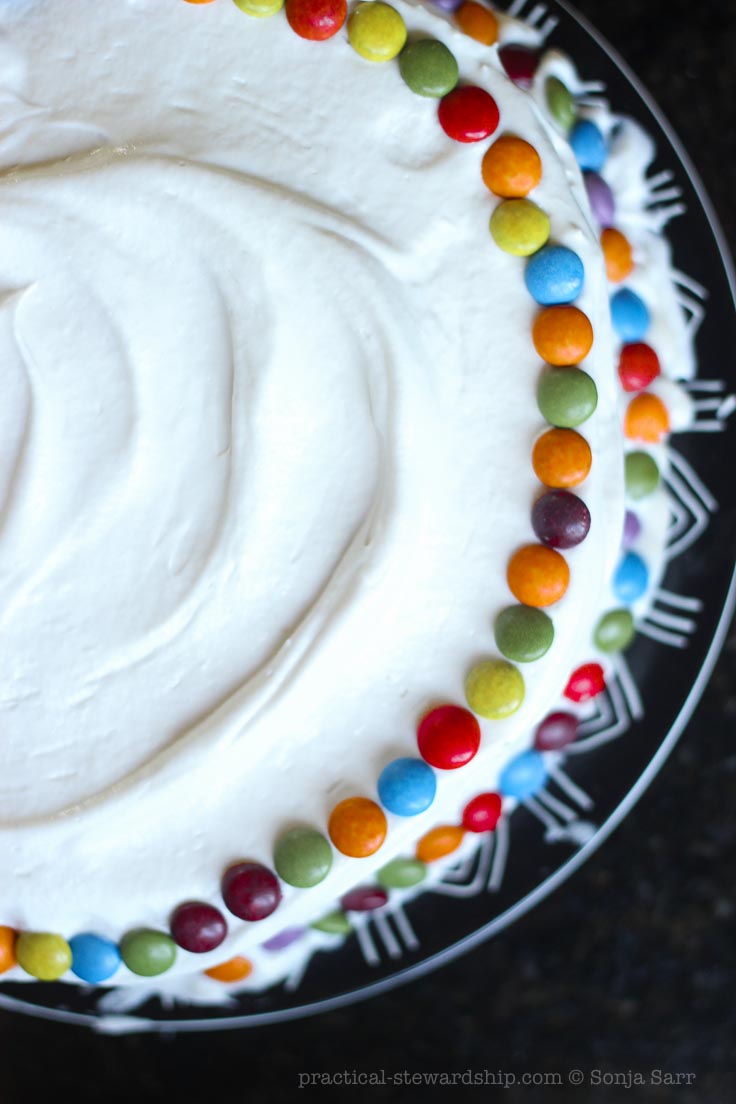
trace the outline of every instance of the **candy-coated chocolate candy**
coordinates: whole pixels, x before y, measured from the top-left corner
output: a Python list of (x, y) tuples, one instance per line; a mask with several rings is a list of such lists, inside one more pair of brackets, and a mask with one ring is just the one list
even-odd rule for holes
[(499, 49), (498, 56), (509, 78), (519, 87), (525, 89), (530, 88), (539, 63), (539, 56), (537, 52), (523, 45), (515, 44), (508, 44)]
[(474, 667), (467, 676), (465, 684), (466, 699), (471, 709), (480, 716), (493, 720), (501, 720), (516, 712), (524, 700), (525, 688), (523, 677), (517, 668), (506, 660), (495, 659), (483, 662)]
[(513, 135), (502, 135), (487, 149), (482, 162), (482, 177), (487, 188), (494, 194), (504, 198), (523, 198), (540, 183), (542, 172), (541, 160), (538, 153), (531, 144), (520, 138)]
[(628, 240), (619, 230), (610, 227), (603, 230), (600, 241), (604, 257), (608, 280), (615, 283), (620, 282), (630, 275), (634, 266), (632, 248)]
[(419, 884), (426, 878), (426, 867), (424, 863), (416, 859), (408, 858), (396, 858), (378, 871), (376, 877), (379, 884), (388, 889), (397, 888), (409, 888)]
[(386, 62), (397, 56), (406, 42), (407, 32), (405, 24), (401, 16), (394, 8), (380, 0), (364, 0), (355, 7), (348, 20), (348, 38), (355, 51), (368, 60), (375, 62)]
[(447, 12), (452, 13), (456, 11), (460, 6), (464, 0), (432, 0), (434, 5)]
[(15, 943), (15, 954), (18, 964), (27, 973), (38, 980), (47, 981), (58, 980), (72, 965), (72, 951), (67, 941), (60, 935), (52, 933), (24, 932), (19, 934)]
[(642, 528), (641, 523), (637, 515), (631, 510), (626, 510), (625, 514), (623, 535), (622, 540), (622, 547), (626, 549), (630, 548), (635, 542), (639, 536)]
[(617, 653), (627, 648), (634, 638), (635, 634), (634, 618), (628, 609), (616, 609), (608, 612), (602, 616), (597, 625), (594, 634), (594, 643), (599, 650), (607, 654)]
[(348, 935), (352, 930), (352, 926), (346, 915), (341, 910), (336, 910), (311, 923), (310, 927), (316, 930), (325, 932), (329, 934), (342, 935)]
[(527, 199), (508, 199), (497, 206), (490, 219), (490, 230), (496, 244), (507, 253), (517, 256), (528, 256), (540, 249), (548, 241), (550, 230), (550, 221), (547, 213)]
[(592, 326), (587, 316), (576, 307), (568, 305), (548, 306), (538, 314), (535, 320), (532, 334), (535, 347), (541, 358), (551, 365), (559, 367), (576, 365), (586, 357), (592, 348), (594, 338)]
[(502, 812), (502, 799), (500, 794), (492, 792), (478, 794), (468, 802), (463, 812), (462, 819), (462, 825), (466, 830), (477, 833), (488, 831), (493, 831), (496, 827)]
[(437, 783), (434, 772), (430, 766), (421, 759), (404, 757), (392, 761), (384, 768), (379, 777), (377, 785), (379, 797), (383, 805), (391, 812), (400, 816), (414, 816), (426, 810), (434, 801)]
[(79, 933), (68, 942), (72, 952), (72, 972), (82, 980), (90, 984), (98, 984), (110, 978), (118, 969), (122, 960), (119, 949), (113, 941), (94, 933)]
[(130, 971), (140, 976), (148, 977), (157, 976), (169, 970), (174, 964), (176, 957), (176, 943), (167, 933), (150, 929), (137, 929), (124, 934), (120, 942), (120, 951), (123, 961)]
[(328, 833), (333, 844), (342, 853), (350, 857), (363, 858), (373, 854), (381, 847), (385, 840), (387, 829), (387, 821), (384, 812), (376, 802), (364, 797), (351, 797), (340, 802), (331, 812), (328, 825)]
[(456, 851), (462, 842), (465, 833), (462, 827), (451, 825), (441, 825), (430, 830), (421, 837), (416, 846), (416, 858), (423, 863), (430, 863)]
[(628, 406), (624, 420), (624, 428), (625, 436), (630, 440), (649, 443), (658, 443), (670, 432), (671, 426), (668, 410), (662, 400), (656, 395), (649, 393), (641, 393), (634, 396)]
[(218, 965), (204, 971), (204, 974), (217, 981), (224, 983), (231, 983), (244, 980), (252, 973), (253, 969), (252, 963), (247, 959), (242, 956), (234, 956), (234, 957)]
[(587, 477), (592, 463), (592, 455), (587, 441), (574, 430), (555, 428), (543, 434), (534, 445), (532, 455), (533, 468), (538, 479), (548, 487), (563, 489), (579, 486)]
[(261, 944), (262, 948), (270, 952), (280, 951), (302, 939), (306, 932), (306, 928), (302, 926), (295, 926), (283, 930)]
[(564, 428), (574, 428), (586, 421), (596, 409), (598, 397), (595, 383), (587, 373), (574, 367), (552, 368), (541, 375), (537, 391), (537, 399), (540, 412), (547, 422), (554, 426)]
[(213, 2), (213, 0), (186, 0), (186, 2), (194, 4), (204, 4)]
[(625, 485), (627, 494), (636, 501), (646, 497), (656, 490), (660, 481), (660, 471), (655, 461), (648, 453), (641, 451), (635, 451), (627, 454), (625, 458)]
[(494, 627), (496, 645), (501, 653), (508, 659), (520, 663), (536, 661), (546, 654), (554, 641), (554, 627), (550, 618), (540, 609), (522, 605), (518, 605), (503, 610), (496, 619)]
[(286, 0), (285, 6), (286, 16), (293, 31), (302, 38), (319, 41), (332, 37), (341, 29), (347, 16), (347, 0)]
[(449, 137), (459, 142), (467, 143), (480, 141), (488, 137), (496, 130), (499, 120), (499, 112), (496, 102), (484, 89), (470, 85), (464, 85), (455, 88), (441, 99), (438, 108), (438, 116), (441, 125)]
[(620, 380), (624, 391), (629, 392), (644, 390), (659, 376), (661, 370), (659, 359), (655, 351), (647, 344), (640, 342), (636, 342), (622, 346), (619, 360), (618, 371)]
[(629, 288), (622, 288), (611, 297), (611, 315), (614, 328), (624, 342), (639, 342), (646, 334), (650, 324), (650, 316), (648, 308), (640, 296)]
[(579, 255), (562, 245), (548, 244), (538, 251), (527, 263), (525, 273), (525, 282), (528, 290), (534, 299), (542, 306), (572, 303), (581, 293), (584, 281), (584, 267)]
[(359, 887), (348, 892), (341, 899), (341, 907), (345, 912), (354, 911), (361, 912), (372, 911), (382, 907), (388, 902), (388, 894), (384, 888), (376, 886), (377, 887)]
[(568, 132), (574, 123), (576, 115), (576, 109), (573, 95), (564, 83), (556, 77), (548, 77), (545, 86), (545, 90), (547, 106), (550, 114), (562, 131)]
[(275, 910), (281, 899), (281, 892), (277, 878), (268, 868), (256, 862), (242, 862), (233, 865), (226, 870), (221, 887), (224, 901), (229, 911), (243, 920), (254, 921), (262, 920)]
[(605, 164), (607, 153), (606, 143), (603, 134), (596, 124), (589, 120), (579, 120), (573, 127), (570, 133), (569, 142), (581, 170), (599, 173)]
[(284, 4), (284, 0), (234, 0), (235, 5), (242, 11), (251, 16), (258, 18), (266, 18), (275, 14), (283, 8)]
[(592, 662), (582, 665), (574, 670), (564, 690), (564, 696), (576, 703), (582, 703), (590, 700), (597, 696), (605, 690), (605, 679), (603, 669), (600, 664)]
[(631, 604), (644, 595), (647, 589), (649, 578), (649, 571), (644, 561), (637, 553), (629, 551), (622, 558), (613, 576), (613, 591), (617, 598), (624, 604)]
[(222, 913), (212, 905), (203, 902), (189, 901), (178, 906), (172, 915), (170, 923), (171, 934), (177, 945), (192, 953), (204, 953), (213, 950), (221, 944), (227, 935), (227, 923)]
[(536, 750), (530, 749), (518, 755), (508, 762), (502, 771), (499, 780), (499, 788), (502, 794), (522, 801), (532, 796), (542, 789), (547, 779), (547, 771), (543, 756)]
[(563, 597), (569, 585), (570, 572), (566, 561), (560, 553), (546, 546), (533, 544), (520, 548), (510, 559), (507, 570), (507, 579), (510, 590), (516, 599), (524, 605), (537, 608), (552, 605)]
[(306, 888), (319, 884), (328, 874), (332, 865), (332, 849), (327, 839), (316, 829), (300, 825), (288, 831), (279, 838), (274, 848), (274, 866), (279, 877), (289, 885)]
[(461, 30), (468, 36), (485, 45), (491, 45), (497, 41), (498, 35), (498, 20), (494, 13), (484, 6), (472, 0), (463, 0), (456, 12), (456, 21)]
[(452, 705), (445, 705), (433, 709), (423, 717), (418, 726), (417, 735), (418, 749), (424, 760), (434, 767), (447, 770), (461, 767), (468, 763), (476, 754), (480, 745), (480, 727), (474, 715), (464, 708)]
[(17, 933), (15, 929), (7, 926), (0, 926), (0, 974), (4, 973), (16, 965), (17, 961), (15, 950), (15, 946), (17, 938)]
[(556, 711), (546, 716), (536, 729), (534, 745), (538, 751), (559, 751), (573, 742), (577, 738), (579, 723), (577, 717), (572, 713), (561, 711)]
[(611, 226), (615, 216), (615, 201), (612, 190), (605, 180), (597, 172), (585, 172), (584, 181), (588, 198), (592, 212), (596, 220), (601, 227)]
[(532, 511), (532, 525), (536, 536), (544, 544), (556, 549), (565, 549), (577, 546), (587, 537), (590, 527), (590, 513), (584, 502), (574, 494), (563, 490), (553, 490), (547, 492), (536, 501)]
[(404, 81), (413, 92), (426, 97), (441, 98), (453, 90), (457, 84), (459, 77), (458, 63), (454, 56), (444, 43), (434, 39), (423, 39), (410, 43), (399, 55), (399, 70)]

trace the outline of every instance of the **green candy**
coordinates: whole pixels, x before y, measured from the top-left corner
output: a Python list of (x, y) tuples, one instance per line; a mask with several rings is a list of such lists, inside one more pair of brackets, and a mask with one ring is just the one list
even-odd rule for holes
[(627, 494), (634, 500), (640, 500), (652, 494), (658, 487), (660, 480), (659, 468), (654, 460), (648, 453), (641, 451), (635, 451), (627, 454), (625, 458), (625, 486)]
[(550, 236), (550, 222), (548, 214), (528, 199), (509, 199), (499, 204), (495, 209), (490, 220), (490, 231), (495, 242), (502, 250), (516, 256), (530, 256), (544, 246)]
[(479, 663), (471, 670), (465, 680), (465, 691), (467, 703), (472, 711), (478, 715), (491, 720), (503, 720), (517, 711), (523, 702), (525, 694), (525, 684), (520, 671), (511, 663), (505, 660), (493, 659)]
[(17, 938), (15, 950), (18, 963), (25, 972), (39, 980), (46, 981), (58, 980), (72, 965), (72, 952), (68, 943), (61, 935), (50, 933), (22, 932)]
[(555, 77), (549, 77), (545, 87), (547, 106), (551, 116), (563, 131), (569, 131), (575, 121), (576, 115), (575, 102), (571, 92), (562, 81)]
[(415, 859), (396, 858), (379, 870), (376, 876), (378, 883), (385, 888), (408, 888), (420, 884), (426, 877), (426, 867), (424, 863)]
[(553, 426), (560, 428), (575, 428), (587, 420), (596, 409), (598, 397), (596, 385), (590, 376), (582, 370), (573, 367), (551, 368), (541, 376), (537, 391), (537, 398), (539, 409), (543, 417)]
[(125, 934), (120, 943), (120, 953), (125, 964), (132, 972), (140, 976), (149, 977), (160, 975), (172, 967), (176, 957), (176, 944), (170, 936), (163, 932), (150, 929), (136, 929)]
[(352, 926), (346, 915), (340, 911), (335, 911), (326, 915), (319, 920), (315, 921), (310, 924), (311, 928), (331, 934), (346, 935), (352, 931)]
[(635, 635), (635, 629), (633, 617), (630, 611), (622, 608), (610, 611), (600, 619), (594, 633), (594, 642), (600, 651), (610, 654), (622, 651), (631, 643)]
[(432, 39), (426, 39), (408, 44), (399, 56), (399, 68), (401, 76), (412, 92), (426, 97), (441, 98), (454, 89), (459, 79), (459, 71), (458, 64), (453, 54), (442, 42)]
[(312, 887), (324, 880), (332, 867), (332, 848), (327, 839), (317, 830), (307, 827), (299, 827), (289, 831), (278, 840), (274, 853), (274, 863), (277, 874), (289, 885), (302, 888)]
[(523, 605), (517, 605), (503, 610), (498, 616), (495, 623), (495, 639), (498, 648), (506, 658), (518, 662), (531, 662), (539, 659), (547, 653), (554, 640), (554, 626), (549, 616), (541, 610)]

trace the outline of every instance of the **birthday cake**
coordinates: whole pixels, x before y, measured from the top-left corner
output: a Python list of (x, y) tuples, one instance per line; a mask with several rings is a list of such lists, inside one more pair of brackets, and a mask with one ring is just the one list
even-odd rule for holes
[(337, 0), (120, 0), (115, 4), (30, 0), (0, 7), (3, 110), (0, 156), (3, 411), (0, 554), (0, 719), (3, 735), (0, 964), (4, 979), (157, 987), (208, 1002), (230, 987), (261, 988), (284, 974), (278, 951), (335, 946), (365, 914), (388, 906), (499, 824), (542, 785), (577, 732), (576, 708), (604, 688), (607, 658), (628, 646), (660, 566), (668, 510), (659, 485), (668, 434), (688, 421), (687, 398), (670, 380), (692, 374), (692, 360), (659, 228), (643, 217), (651, 143), (592, 97), (567, 58), (542, 48), (539, 29), (470, 1), (453, 14), (400, 0), (347, 6)]

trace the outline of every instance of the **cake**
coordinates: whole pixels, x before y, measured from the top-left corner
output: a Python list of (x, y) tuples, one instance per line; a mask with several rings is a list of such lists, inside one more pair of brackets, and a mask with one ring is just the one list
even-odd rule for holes
[(692, 356), (659, 225), (644, 217), (651, 144), (636, 126), (616, 119), (532, 26), (469, 2), (455, 15), (403, 0), (346, 7), (337, 0), (131, 0), (89, 5), (62, 0), (29, 0), (0, 10), (5, 97), (1, 171), (4, 378), (1, 719), (5, 751), (0, 872), (5, 886), (0, 960), (5, 980), (51, 980), (166, 992), (212, 1003), (232, 987), (261, 988), (285, 972), (277, 951), (336, 946), (355, 923), (452, 861), (539, 789), (576, 733), (576, 709), (603, 688), (608, 657), (629, 644), (661, 567), (668, 508), (660, 486), (668, 434), (688, 421), (687, 395), (669, 380), (693, 374)]

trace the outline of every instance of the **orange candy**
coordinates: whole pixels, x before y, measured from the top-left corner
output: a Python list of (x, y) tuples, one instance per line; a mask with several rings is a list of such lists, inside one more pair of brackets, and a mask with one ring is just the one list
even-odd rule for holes
[(15, 945), (17, 937), (17, 932), (12, 928), (5, 926), (0, 926), (0, 974), (5, 972), (12, 968), (16, 964)]
[(572, 429), (553, 428), (544, 433), (535, 443), (532, 454), (532, 462), (535, 473), (540, 482), (551, 488), (562, 489), (576, 487), (586, 479), (591, 467), (592, 459), (590, 447), (584, 437)]
[(362, 858), (374, 854), (382, 845), (385, 839), (387, 830), (387, 822), (385, 814), (378, 804), (368, 798), (354, 797), (343, 800), (333, 809), (329, 819), (328, 830), (332, 842), (338, 850), (349, 857)]
[(619, 230), (608, 228), (601, 233), (601, 244), (604, 256), (608, 279), (612, 282), (622, 282), (632, 271), (634, 266), (633, 261), (632, 248), (627, 238)]
[(443, 825), (432, 829), (422, 836), (416, 847), (416, 857), (420, 862), (429, 863), (454, 852), (460, 846), (465, 834), (463, 827), (448, 825)]
[(507, 571), (507, 579), (509, 587), (515, 598), (524, 605), (537, 608), (549, 606), (561, 599), (568, 588), (570, 575), (568, 564), (560, 553), (543, 545), (527, 545), (518, 550), (510, 559)]
[(528, 142), (512, 135), (503, 135), (493, 143), (484, 156), (482, 163), (482, 175), (485, 185), (493, 194), (506, 198), (524, 198), (540, 182), (542, 174), (541, 160), (537, 152)]
[(474, 0), (465, 0), (455, 13), (455, 18), (458, 25), (465, 34), (484, 45), (493, 45), (498, 39), (498, 20), (494, 13)]
[(586, 357), (592, 348), (594, 336), (592, 326), (586, 315), (575, 306), (550, 306), (541, 311), (535, 321), (533, 328), (533, 340), (536, 351), (550, 365), (561, 367), (576, 365)]
[(225, 983), (243, 980), (251, 974), (253, 967), (251, 962), (247, 959), (241, 956), (236, 956), (218, 965), (203, 972), (208, 976), (218, 981)]
[(670, 432), (670, 420), (668, 411), (665, 405), (659, 397), (650, 393), (640, 393), (631, 400), (626, 412), (624, 422), (624, 429), (625, 435), (629, 440), (650, 443), (658, 443)]

